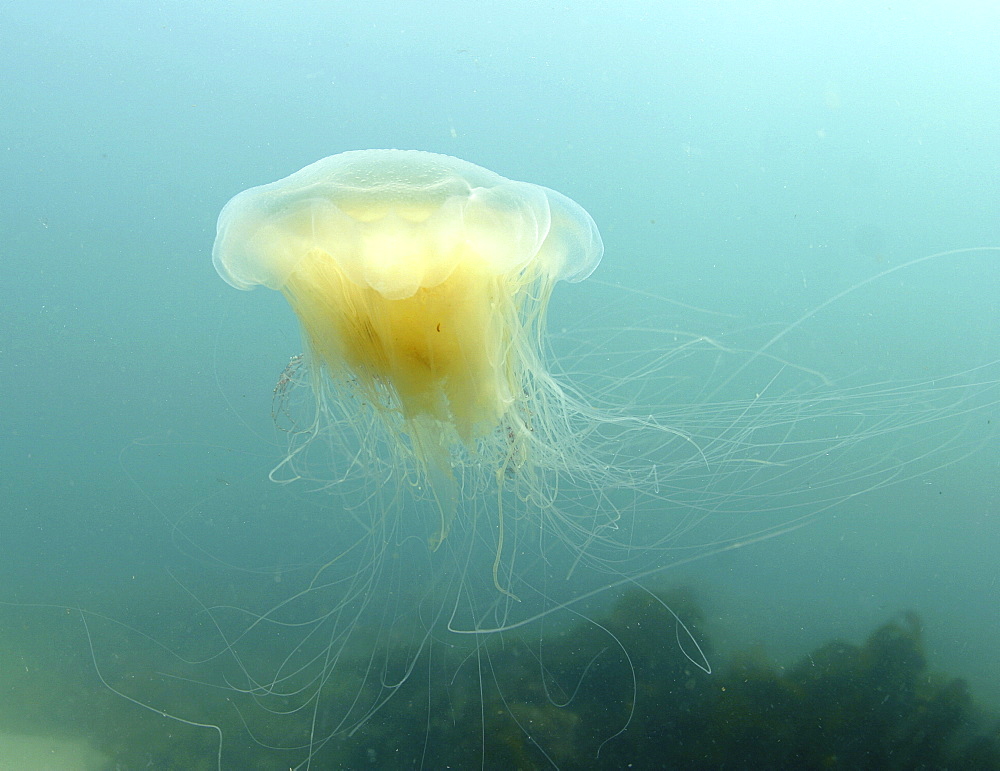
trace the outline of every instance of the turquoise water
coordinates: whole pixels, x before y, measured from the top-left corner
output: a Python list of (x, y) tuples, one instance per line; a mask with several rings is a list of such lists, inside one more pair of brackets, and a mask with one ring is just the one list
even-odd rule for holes
[[(80, 737), (123, 766), (231, 767), (321, 764), (386, 741), (349, 733), (343, 703), (399, 678), (463, 706), (486, 699), (454, 673), (476, 671), (475, 682), (505, 681), (485, 652), (442, 632), (437, 614), (464, 580), (409, 539), (371, 590), (370, 617), (348, 624), (326, 616), (342, 599), (346, 574), (323, 568), (365, 528), (342, 513), (365, 499), (364, 486), (276, 485), (267, 476), (286, 454), (286, 436), (272, 424), (272, 391), (290, 357), (303, 350), (295, 320), (276, 292), (237, 293), (215, 275), (210, 256), (217, 214), (229, 197), (336, 152), (371, 147), (415, 148), (455, 155), (510, 177), (552, 187), (580, 202), (599, 224), (607, 248), (603, 263), (587, 283), (558, 286), (549, 313), (553, 367), (585, 395), (622, 404), (676, 428), (679, 447), (648, 431), (622, 437), (624, 452), (647, 466), (646, 504), (620, 507), (621, 550), (571, 572), (575, 555), (555, 554), (548, 569), (533, 563), (558, 537), (525, 541), (524, 581), (547, 588), (546, 621), (516, 631), (534, 656), (549, 633), (608, 610), (622, 580), (695, 587), (717, 658), (759, 644), (778, 662), (791, 662), (833, 637), (859, 642), (875, 627), (906, 609), (920, 613), (931, 666), (967, 679), (980, 702), (1000, 706), (997, 669), (998, 423), (1000, 251), (933, 254), (1000, 244), (996, 190), (1000, 105), (993, 77), (997, 12), (979, 4), (924, 4), (917, 11), (849, 3), (818, 9), (787, 2), (752, 12), (739, 3), (506, 4), (310, 4), (278, 9), (267, 4), (120, 3), (77, 9), (44, 3), (0, 9), (0, 221), (3, 233), (0, 344), (0, 535), (5, 671), (20, 708), (0, 712), (0, 733)], [(301, 650), (304, 672), (330, 676), (313, 701), (244, 692), (248, 669), (264, 684)], [(289, 627), (244, 635), (248, 621), (280, 606), (316, 632), (303, 647)], [(383, 647), (427, 631), (434, 643), (401, 656), (432, 676), (410, 677)], [(478, 767), (484, 748), (481, 724), (466, 743), (425, 733), (456, 748), (453, 762)], [(513, 735), (559, 759), (552, 731), (520, 719)], [(353, 630), (341, 664), (316, 662), (346, 628)], [(406, 584), (432, 613), (407, 615)], [(489, 544), (457, 554), (492, 561)], [(597, 745), (624, 726), (593, 728)], [(673, 638), (662, 655), (684, 657)], [(534, 613), (514, 605), (506, 621)]]

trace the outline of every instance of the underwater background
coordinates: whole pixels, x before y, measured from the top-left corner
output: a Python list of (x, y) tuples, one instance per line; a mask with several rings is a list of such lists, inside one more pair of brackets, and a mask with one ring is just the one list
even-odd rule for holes
[[(271, 421), (272, 390), (286, 364), (302, 347), (295, 319), (276, 292), (237, 293), (218, 277), (209, 259), (218, 211), (236, 192), (280, 178), (324, 156), (363, 147), (412, 148), (458, 156), (510, 178), (549, 186), (575, 199), (595, 218), (606, 244), (605, 259), (587, 283), (557, 286), (548, 318), (557, 354), (564, 329), (576, 341), (590, 308), (613, 302), (615, 321), (642, 347), (646, 324), (720, 338), (734, 329), (760, 346), (789, 329), (770, 353), (836, 385), (920, 381), (976, 387), (956, 408), (942, 448), (940, 426), (906, 446), (925, 460), (890, 486), (865, 480), (822, 511), (790, 513), (788, 532), (661, 570), (653, 578), (680, 616), (708, 640), (717, 687), (733, 674), (724, 663), (748, 654), (775, 682), (834, 639), (860, 650), (879, 628), (948, 683), (962, 677), (978, 711), (1000, 712), (1000, 437), (996, 387), (1000, 354), (1000, 251), (937, 256), (871, 280), (912, 261), (950, 250), (1000, 246), (1000, 101), (995, 65), (1000, 11), (993, 3), (597, 2), (409, 3), (4, 2), (0, 14), (0, 631), (0, 767), (47, 768), (38, 758), (64, 752), (63, 768), (283, 768), (303, 761), (242, 738), (240, 716), (199, 705), (198, 684), (166, 694), (160, 677), (170, 650), (219, 639), (199, 599), (221, 588), (239, 605), (263, 575), (277, 604), (294, 572), (308, 572), (337, 531), (321, 504), (267, 480), (286, 450)], [(654, 767), (657, 760), (600, 744), (560, 749), (556, 727), (543, 754), (515, 730), (515, 765)], [(453, 720), (464, 742), (417, 726), (417, 743), (449, 745), (458, 767), (485, 766), (482, 720), (469, 729)], [(435, 767), (433, 749), (393, 761), (368, 755), (387, 740), (376, 732), (326, 763)], [(672, 631), (650, 643), (666, 662), (657, 677), (685, 662)], [(698, 394), (720, 373), (708, 367), (680, 373)], [(733, 387), (749, 399), (769, 385), (745, 372)], [(593, 614), (639, 612), (617, 594)], [(725, 767), (706, 752), (673, 763)], [(163, 717), (222, 726), (221, 761), (217, 731)], [(726, 725), (731, 714), (699, 704)]]

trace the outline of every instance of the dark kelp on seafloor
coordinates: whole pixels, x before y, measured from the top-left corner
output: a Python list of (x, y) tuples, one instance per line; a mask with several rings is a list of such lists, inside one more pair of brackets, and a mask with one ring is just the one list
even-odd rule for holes
[[(977, 707), (964, 680), (928, 672), (919, 617), (909, 613), (876, 629), (861, 646), (832, 640), (790, 667), (776, 667), (758, 654), (740, 654), (708, 675), (690, 663), (679, 649), (676, 621), (651, 594), (631, 589), (598, 624), (583, 621), (540, 644), (538, 640), (487, 642), (475, 656), (462, 651), (458, 665), (440, 654), (432, 666), (417, 666), (410, 681), (347, 741), (333, 740), (322, 754), (341, 767), (363, 768), (389, 763), (395, 767), (458, 767), (463, 759), (484, 757), (487, 768), (674, 768), (749, 769), (772, 768), (837, 769), (1000, 769), (1000, 720)], [(701, 614), (688, 593), (677, 591), (661, 596), (683, 619), (697, 625)]]

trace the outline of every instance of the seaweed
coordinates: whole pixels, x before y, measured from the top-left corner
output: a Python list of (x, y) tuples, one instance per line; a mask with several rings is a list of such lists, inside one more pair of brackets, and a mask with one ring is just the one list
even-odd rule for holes
[[(463, 767), (471, 764), (488, 768), (855, 769), (1000, 769), (1000, 723), (977, 707), (964, 680), (929, 673), (920, 618), (908, 612), (873, 631), (862, 645), (831, 640), (786, 669), (776, 666), (754, 651), (737, 654), (709, 675), (680, 651), (678, 623), (667, 607), (695, 628), (702, 617), (689, 591), (677, 590), (657, 595), (636, 589), (625, 592), (606, 616), (578, 622), (543, 641), (529, 638), (483, 640), (473, 652), (454, 649), (457, 668), (440, 655), (424, 676), (407, 683), (408, 695), (390, 701), (348, 741), (334, 743), (329, 756), (319, 760), (341, 767)], [(699, 640), (702, 650), (710, 651), (708, 640)]]

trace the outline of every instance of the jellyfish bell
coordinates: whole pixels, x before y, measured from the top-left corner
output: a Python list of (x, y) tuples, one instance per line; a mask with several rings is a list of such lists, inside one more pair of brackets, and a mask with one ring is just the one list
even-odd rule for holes
[[(242, 192), (223, 207), (212, 259), (221, 277), (238, 289), (263, 285), (283, 292), (299, 320), (313, 361), (342, 392), (351, 392), (370, 408), (395, 441), (396, 452), (414, 458), (440, 509), (440, 524), (430, 540), (438, 545), (448, 534), (460, 496), (454, 467), (461, 455), (475, 457), (503, 474), (524, 463), (531, 451), (530, 401), (542, 389), (552, 387), (539, 353), (548, 299), (556, 280), (579, 281), (590, 275), (602, 257), (604, 247), (594, 221), (578, 204), (551, 189), (512, 180), (457, 158), (420, 151), (371, 150), (347, 152), (322, 159), (279, 181)], [(323, 399), (322, 372), (313, 372), (318, 398)]]

